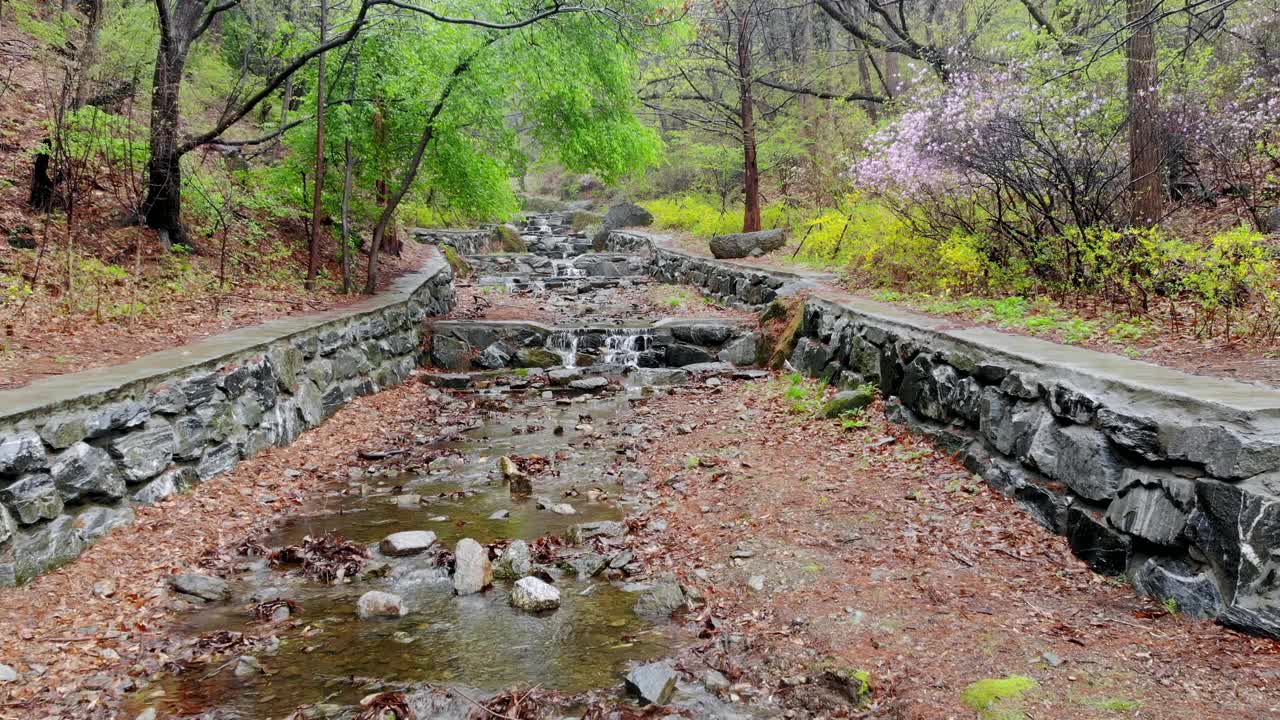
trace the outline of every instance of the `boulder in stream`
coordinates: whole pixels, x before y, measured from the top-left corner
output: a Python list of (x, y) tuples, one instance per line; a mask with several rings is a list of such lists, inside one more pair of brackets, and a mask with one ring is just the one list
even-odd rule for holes
[(557, 609), (560, 605), (561, 595), (558, 589), (536, 577), (528, 576), (516, 582), (511, 593), (510, 600), (512, 605), (517, 608), (529, 611), (541, 611)]
[(177, 592), (209, 601), (219, 601), (228, 599), (232, 593), (229, 585), (224, 579), (198, 573), (183, 573), (170, 578), (170, 585)]
[(357, 611), (360, 618), (365, 619), (379, 617), (400, 617), (406, 614), (407, 610), (401, 597), (397, 595), (380, 591), (369, 591), (362, 595), (357, 602)]
[(492, 584), (494, 575), (487, 549), (472, 538), (463, 538), (455, 545), (455, 567), (453, 581), (455, 592), (459, 595), (479, 593)]
[(665, 663), (649, 663), (635, 668), (626, 676), (625, 680), (628, 691), (638, 697), (642, 705), (652, 704), (659, 705), (664, 705), (670, 700), (676, 688), (677, 674), (671, 666)]
[(509, 456), (500, 456), (499, 461), (499, 468), (503, 478), (510, 484), (510, 490), (513, 495), (528, 495), (532, 493), (532, 487), (531, 478), (519, 468)]
[(608, 387), (609, 383), (608, 379), (600, 376), (596, 376), (569, 381), (569, 387), (573, 389), (588, 391), (596, 391)]
[(494, 564), (494, 576), (498, 578), (516, 579), (526, 577), (532, 570), (532, 562), (528, 544), (522, 540), (516, 540), (507, 546), (502, 552)]
[(437, 536), (433, 531), (404, 531), (391, 534), (381, 541), (379, 548), (383, 554), (394, 557), (411, 555), (423, 552), (432, 546), (436, 542)]

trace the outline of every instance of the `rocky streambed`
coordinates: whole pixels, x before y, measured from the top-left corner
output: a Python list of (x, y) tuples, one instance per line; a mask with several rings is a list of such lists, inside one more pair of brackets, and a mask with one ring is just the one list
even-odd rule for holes
[(350, 468), (347, 481), (275, 532), (243, 543), (228, 580), (196, 573), (175, 578), (175, 589), (198, 604), (182, 628), (196, 642), (163, 679), (135, 697), (136, 713), (154, 709), (160, 717), (251, 718), (354, 717), (371, 697), (402, 694), (418, 717), (464, 717), (508, 687), (533, 688), (563, 694), (567, 708), (596, 700), (612, 703), (683, 702), (726, 717), (738, 716), (696, 685), (674, 695), (678, 675), (669, 664), (651, 664), (678, 649), (685, 635), (670, 615), (697, 603), (674, 578), (655, 575), (634, 559), (635, 533), (662, 532), (625, 518), (646, 508), (645, 474), (635, 466), (631, 439), (643, 432), (631, 408), (659, 390), (615, 376), (589, 375), (605, 382), (585, 390), (555, 385), (546, 372), (479, 374), (445, 403), (474, 406), (484, 418), (452, 439), (417, 437), (419, 456), (433, 458), (422, 467), (407, 470), (391, 456), (369, 453), (369, 465)]

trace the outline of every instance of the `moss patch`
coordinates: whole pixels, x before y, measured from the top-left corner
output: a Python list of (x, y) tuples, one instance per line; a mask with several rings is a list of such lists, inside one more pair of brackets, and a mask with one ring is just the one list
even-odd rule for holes
[(493, 231), (493, 242), (500, 248), (502, 252), (513, 253), (524, 253), (528, 252), (528, 246), (515, 228), (509, 225), (496, 225)]
[(768, 357), (766, 366), (770, 368), (781, 368), (794, 351), (802, 328), (804, 316), (804, 298), (795, 298), (788, 302), (776, 301), (762, 314), (762, 323), (764, 340), (762, 354)]
[(455, 277), (461, 279), (469, 278), (473, 273), (473, 269), (456, 249), (449, 245), (442, 245), (441, 248), (446, 260), (452, 269)]
[(1038, 687), (1038, 682), (1030, 677), (1016, 675), (997, 679), (983, 679), (969, 685), (962, 694), (962, 699), (965, 705), (976, 711), (982, 720), (1022, 720), (1026, 717), (1021, 708), (1021, 699), (1028, 692)]

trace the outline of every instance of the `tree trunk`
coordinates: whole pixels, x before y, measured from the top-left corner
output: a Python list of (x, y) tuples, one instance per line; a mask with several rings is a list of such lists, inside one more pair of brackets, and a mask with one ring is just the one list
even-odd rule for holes
[[(313, 201), (307, 272), (305, 287), (308, 291), (314, 290), (317, 270), (323, 212), (323, 193), (325, 174), (325, 128), (326, 78), (326, 54), (321, 54), (317, 60), (316, 138)], [(320, 0), (319, 23), (319, 45), (326, 41), (327, 7), (327, 0)]]
[(146, 225), (159, 231), (162, 243), (170, 247), (177, 244), (191, 245), (186, 230), (181, 221), (181, 175), (179, 139), (179, 92), (188, 52), (188, 44), (173, 37), (161, 38), (153, 75), (153, 92), (151, 112), (150, 143), (151, 154), (148, 165), (148, 191), (143, 206)]
[(1131, 224), (1140, 227), (1150, 227), (1159, 222), (1163, 215), (1162, 165), (1158, 97), (1158, 83), (1155, 44), (1155, 24), (1152, 0), (1127, 0), (1128, 24), (1135, 29), (1127, 44), (1130, 163), (1130, 185), (1132, 196)]
[(750, 15), (744, 13), (739, 22), (737, 42), (737, 57), (740, 105), (739, 109), (742, 132), (744, 167), (744, 209), (743, 232), (752, 232), (762, 230), (762, 213), (760, 205), (760, 183), (754, 115), (752, 64), (752, 31)]

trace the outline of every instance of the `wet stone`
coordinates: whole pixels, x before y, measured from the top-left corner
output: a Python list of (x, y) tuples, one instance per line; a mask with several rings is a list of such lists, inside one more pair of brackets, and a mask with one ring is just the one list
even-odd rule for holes
[(641, 704), (649, 704), (662, 705), (667, 703), (671, 698), (676, 688), (677, 674), (670, 665), (663, 663), (651, 663), (636, 667), (628, 673), (625, 680), (627, 689), (640, 700)]
[(34, 432), (26, 431), (8, 435), (0, 436), (0, 475), (7, 474), (19, 474), (48, 467), (41, 438)]
[(365, 619), (383, 617), (401, 617), (407, 614), (407, 609), (401, 597), (397, 595), (380, 591), (370, 591), (363, 594), (357, 601), (357, 613), (360, 618)]
[(536, 577), (529, 576), (521, 579), (515, 583), (510, 596), (510, 601), (513, 606), (520, 609), (536, 612), (556, 609), (560, 606), (561, 596), (558, 589)]
[(388, 536), (381, 541), (379, 548), (383, 554), (394, 557), (411, 555), (423, 552), (435, 544), (437, 538), (435, 533), (431, 531), (402, 531)]
[(36, 473), (23, 476), (0, 490), (0, 500), (13, 509), (18, 521), (26, 526), (44, 519), (53, 519), (61, 513), (63, 508), (63, 500), (50, 475), (45, 473)]
[(106, 451), (79, 441), (59, 455), (53, 464), (50, 473), (57, 488), (66, 502), (83, 498), (118, 499), (124, 496), (126, 491), (125, 479)]
[(674, 613), (685, 606), (685, 599), (683, 591), (679, 583), (673, 578), (668, 578), (660, 581), (641, 593), (634, 606), (633, 610), (638, 616), (655, 619), (663, 619), (668, 618)]
[(231, 594), (230, 585), (223, 579), (199, 573), (181, 573), (170, 578), (170, 586), (177, 592), (209, 601), (219, 601), (229, 599)]
[(472, 538), (464, 538), (455, 545), (455, 567), (453, 581), (455, 592), (459, 595), (467, 595), (481, 592), (493, 583), (493, 569), (485, 547)]
[(128, 482), (139, 482), (156, 476), (168, 466), (173, 456), (175, 445), (175, 437), (173, 429), (168, 421), (159, 418), (150, 420), (141, 428), (113, 441), (110, 445), (111, 454), (118, 459)]
[(502, 552), (494, 564), (493, 572), (495, 577), (505, 579), (516, 579), (525, 577), (531, 572), (533, 567), (528, 544), (522, 540), (516, 540), (509, 544)]
[(606, 520), (575, 524), (565, 532), (565, 536), (572, 544), (581, 544), (588, 540), (599, 537), (608, 538), (618, 538), (623, 536), (626, 531), (625, 526), (622, 522)]
[(608, 387), (609, 382), (605, 377), (593, 377), (580, 379), (569, 382), (569, 387), (573, 389), (588, 391), (596, 391)]

